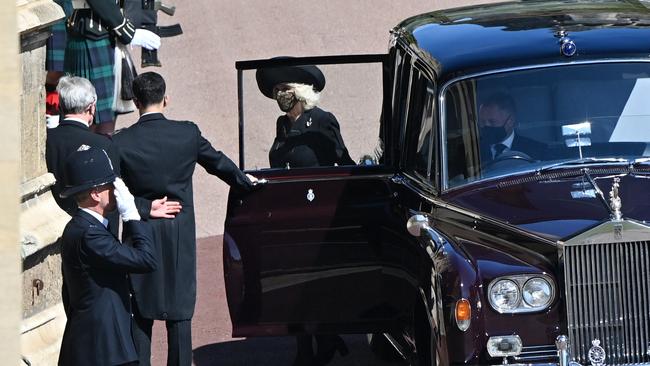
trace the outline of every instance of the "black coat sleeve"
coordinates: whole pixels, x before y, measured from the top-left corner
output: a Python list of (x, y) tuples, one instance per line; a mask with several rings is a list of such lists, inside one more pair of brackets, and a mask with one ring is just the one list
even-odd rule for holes
[(91, 9), (102, 19), (102, 21), (110, 27), (115, 35), (122, 44), (130, 44), (135, 32), (135, 28), (131, 22), (126, 18), (123, 15), (118, 4), (113, 0), (86, 0)]
[(247, 191), (252, 190), (253, 184), (248, 178), (237, 166), (233, 161), (220, 151), (215, 150), (211, 145), (209, 141), (202, 136), (197, 125), (193, 125), (196, 129), (198, 144), (198, 148), (197, 161), (209, 174), (217, 176), (229, 185), (233, 187)]
[(323, 129), (323, 133), (333, 142), (335, 146), (336, 162), (339, 165), (355, 165), (354, 160), (350, 156), (348, 151), (343, 141), (343, 139), (340, 133), (340, 126), (336, 118), (333, 114), (328, 112), (326, 116), (326, 124)]
[(83, 243), (81, 247), (81, 256), (86, 258), (88, 264), (95, 267), (121, 272), (144, 273), (150, 272), (156, 269), (157, 265), (157, 261), (153, 252), (153, 234), (148, 223), (141, 221), (133, 220), (124, 223), (124, 237), (130, 238), (132, 246), (124, 245), (118, 241), (115, 237), (102, 227), (98, 226), (91, 226), (85, 231)]

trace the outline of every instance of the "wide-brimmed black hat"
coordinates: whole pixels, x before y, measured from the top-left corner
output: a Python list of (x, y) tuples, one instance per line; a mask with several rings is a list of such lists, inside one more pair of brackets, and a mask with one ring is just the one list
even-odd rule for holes
[(66, 198), (95, 187), (114, 182), (116, 178), (111, 161), (107, 154), (103, 149), (82, 145), (78, 150), (74, 152), (66, 159), (65, 170), (65, 188), (60, 194), (60, 198)]
[(319, 68), (313, 65), (296, 65), (294, 66), (288, 66), (261, 68), (256, 70), (256, 78), (259, 89), (266, 97), (273, 99), (273, 88), (277, 85), (283, 83), (298, 83), (310, 85), (318, 92), (324, 89), (326, 83), (324, 75)]

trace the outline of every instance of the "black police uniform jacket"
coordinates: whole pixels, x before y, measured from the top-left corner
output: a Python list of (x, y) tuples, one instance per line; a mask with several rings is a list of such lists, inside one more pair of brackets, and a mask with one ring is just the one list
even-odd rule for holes
[[(70, 215), (74, 215), (77, 210), (77, 205), (72, 197), (64, 199), (59, 197), (59, 193), (65, 188), (64, 176), (66, 159), (72, 153), (78, 150), (81, 145), (86, 145), (98, 148), (104, 149), (107, 153), (113, 165), (115, 171), (119, 173), (119, 156), (113, 146), (111, 139), (104, 135), (97, 134), (89, 130), (88, 126), (84, 126), (81, 122), (70, 120), (64, 120), (55, 128), (47, 130), (46, 149), (46, 161), (48, 172), (50, 172), (56, 177), (56, 182), (52, 188), (52, 192), (58, 205)], [(113, 225), (113, 221), (110, 217), (111, 225)]]
[(181, 201), (182, 211), (173, 219), (150, 219), (154, 234), (155, 251), (161, 260), (157, 270), (149, 274), (131, 276), (135, 298), (140, 313), (144, 318), (167, 320), (187, 320), (192, 318), (196, 299), (196, 242), (192, 176), (197, 162), (210, 174), (217, 176), (231, 186), (245, 190), (253, 188), (251, 182), (239, 168), (224, 154), (214, 149), (202, 135), (198, 127), (193, 122), (168, 120), (160, 113), (143, 115), (137, 123), (115, 134), (113, 138), (121, 157), (121, 173), (126, 184), (134, 195), (150, 199), (167, 196), (169, 200)]
[(279, 117), (276, 122), (276, 137), (270, 150), (269, 155), (270, 167), (275, 168), (288, 168), (343, 165), (355, 165), (351, 158), (341, 136), (339, 124), (334, 115), (316, 107), (303, 112), (294, 123), (285, 115)]
[(128, 273), (141, 273), (155, 270), (157, 262), (153, 250), (153, 242), (151, 229), (145, 221), (131, 221), (124, 223), (124, 230), (132, 240), (132, 246), (122, 244), (93, 216), (79, 209), (67, 225), (61, 239), (61, 247), (63, 282), (63, 302), (67, 318), (59, 359), (59, 366), (106, 365), (118, 365), (132, 362), (138, 359), (131, 331), (132, 323)]

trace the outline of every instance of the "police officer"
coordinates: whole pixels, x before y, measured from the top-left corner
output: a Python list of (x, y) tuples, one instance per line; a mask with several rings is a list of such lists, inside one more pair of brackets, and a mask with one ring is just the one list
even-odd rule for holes
[(267, 97), (276, 100), (281, 111), (285, 113), (276, 120), (276, 136), (269, 153), (270, 167), (275, 168), (288, 168), (345, 165), (354, 165), (341, 136), (339, 123), (333, 114), (319, 108), (320, 94), (325, 85), (325, 79), (320, 69), (312, 65), (300, 65), (257, 69), (256, 76), (259, 89)]
[[(80, 150), (71, 154), (66, 163), (66, 188), (60, 196), (74, 198), (79, 208), (66, 226), (61, 241), (63, 285), (62, 296), (67, 319), (59, 359), (59, 366), (101, 365), (126, 365), (137, 364), (137, 356), (131, 330), (132, 324), (129, 287), (129, 273), (146, 273), (156, 269), (157, 261), (152, 248), (152, 232), (148, 224), (140, 219), (133, 197), (122, 181), (116, 177), (107, 154), (102, 149), (81, 145)], [(123, 245), (108, 231), (106, 215), (117, 208), (122, 217), (124, 233), (130, 237), (132, 246)]]

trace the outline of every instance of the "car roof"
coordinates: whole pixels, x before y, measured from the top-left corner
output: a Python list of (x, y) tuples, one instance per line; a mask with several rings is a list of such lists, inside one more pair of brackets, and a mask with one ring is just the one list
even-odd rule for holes
[[(448, 79), (471, 73), (532, 64), (567, 63), (583, 60), (610, 58), (648, 58), (650, 51), (650, 2), (634, 0), (575, 0), (555, 1), (521, 0), (502, 3), (465, 7), (432, 12), (412, 17), (399, 24), (394, 31), (400, 41), (407, 43), (412, 50), (432, 66), (439, 79)], [(566, 32), (566, 36), (577, 45), (577, 53), (571, 57), (563, 56), (560, 51), (560, 31)]]

